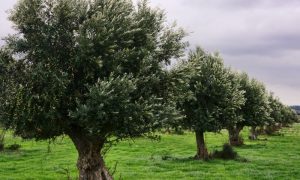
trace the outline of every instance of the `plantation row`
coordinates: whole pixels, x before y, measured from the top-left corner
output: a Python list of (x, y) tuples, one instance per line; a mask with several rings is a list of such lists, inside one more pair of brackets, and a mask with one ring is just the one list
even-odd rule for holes
[(246, 126), (251, 127), (251, 135), (248, 137), (253, 140), (257, 139), (259, 133), (273, 134), (280, 129), (298, 121), (297, 114), (289, 107), (282, 104), (273, 94), (268, 92), (262, 83), (254, 79), (250, 79), (246, 73), (238, 73), (224, 66), (222, 59), (217, 55), (206, 54), (202, 49), (198, 48), (195, 52), (191, 52), (187, 61), (180, 64), (175, 68), (170, 71), (170, 77), (176, 77), (172, 80), (176, 83), (176, 88), (180, 87), (175, 94), (178, 93), (175, 99), (177, 107), (182, 114), (183, 118), (175, 123), (172, 119), (170, 124), (176, 125), (173, 128), (181, 128), (194, 131), (196, 135), (197, 150), (196, 158), (203, 159), (208, 159), (208, 154), (204, 140), (204, 132), (217, 132), (223, 129), (227, 129), (229, 133), (229, 142), (231, 145), (238, 146), (243, 144), (243, 140), (239, 135), (242, 129)]
[[(40, 140), (53, 139), (62, 135), (68, 135), (78, 151), (78, 162), (79, 180), (113, 179), (104, 164), (103, 150), (120, 140), (144, 136), (153, 138), (154, 133), (161, 129), (188, 130), (195, 132), (197, 147), (196, 159), (208, 159), (208, 153), (204, 140), (204, 132), (217, 132), (224, 128), (229, 130), (230, 145), (239, 145), (243, 143), (239, 135), (244, 126), (252, 127), (251, 139), (257, 139), (257, 127), (268, 133), (272, 133), (281, 127), (298, 121), (296, 114), (288, 107), (284, 105), (257, 80), (249, 78), (246, 73), (238, 73), (225, 66), (219, 55), (207, 53), (200, 48), (190, 52), (186, 60), (182, 60), (188, 43), (183, 41), (186, 32), (175, 26), (166, 26), (164, 11), (150, 8), (145, 0), (134, 6), (130, 0), (101, 0), (89, 1), (67, 0), (42, 1), (23, 0), (11, 11), (10, 20), (14, 23), (17, 34), (6, 38), (6, 45), (0, 49), (0, 78), (1, 82), (0, 101), (0, 123), (3, 128), (13, 130), (15, 134), (23, 138)], [(166, 67), (173, 59), (178, 60), (176, 66)]]

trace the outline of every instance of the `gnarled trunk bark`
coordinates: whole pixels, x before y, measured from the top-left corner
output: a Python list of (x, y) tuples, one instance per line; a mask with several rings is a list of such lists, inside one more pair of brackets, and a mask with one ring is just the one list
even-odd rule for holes
[(197, 150), (197, 154), (195, 155), (195, 159), (200, 159), (207, 160), (209, 157), (207, 149), (205, 144), (204, 137), (204, 132), (200, 131), (196, 131), (195, 134), (196, 132), (196, 136)]
[(79, 173), (79, 180), (113, 180), (113, 178), (110, 174), (105, 165), (103, 158), (100, 153), (101, 153), (101, 149), (103, 148), (104, 143), (103, 139), (102, 141), (93, 140), (85, 137), (81, 137), (80, 135), (70, 135), (71, 138), (78, 152), (78, 157), (77, 166)]
[(229, 141), (230, 145), (235, 146), (239, 146), (243, 145), (243, 140), (240, 136), (240, 131), (244, 128), (240, 126), (235, 126), (237, 127), (232, 127), (228, 128), (229, 136)]

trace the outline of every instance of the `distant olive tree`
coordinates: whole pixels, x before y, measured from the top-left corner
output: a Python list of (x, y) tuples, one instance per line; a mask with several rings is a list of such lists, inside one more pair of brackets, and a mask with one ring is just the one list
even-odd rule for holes
[(10, 19), (14, 24), (17, 34), (6, 38), (6, 55), (1, 57), (1, 63), (10, 60), (15, 68), (13, 76), (4, 76), (11, 79), (13, 83), (5, 89), (10, 94), (4, 97), (5, 105), (1, 111), (1, 122), (8, 128), (14, 129), (15, 134), (25, 138), (34, 138), (38, 140), (50, 139), (62, 135), (68, 135), (74, 143), (79, 155), (77, 165), (79, 172), (79, 179), (85, 180), (104, 179), (113, 179), (106, 167), (103, 158), (103, 149), (114, 141), (141, 136), (149, 136), (166, 121), (178, 116), (172, 103), (163, 98), (166, 94), (164, 88), (167, 72), (164, 66), (170, 63), (171, 59), (178, 58), (183, 54), (186, 44), (182, 40), (185, 34), (182, 30), (175, 27), (166, 25), (164, 13), (160, 10), (150, 8), (146, 1), (142, 1), (135, 7), (131, 1), (123, 0), (99, 0), (89, 1), (67, 0), (21, 0), (11, 12)]
[(297, 113), (292, 109), (288, 106), (284, 105), (282, 110), (283, 118), (281, 122), (280, 122), (283, 127), (287, 127), (294, 123), (300, 122), (299, 121), (299, 119)]
[(299, 121), (298, 118), (297, 113), (288, 106), (287, 106), (280, 102), (280, 101), (278, 98), (274, 97), (273, 93), (270, 93), (269, 98), (269, 102), (271, 111), (270, 114), (270, 118), (266, 125), (264, 130), (266, 134), (268, 134), (270, 135), (281, 129), (283, 127), (289, 126), (290, 125)]
[(217, 132), (231, 123), (238, 121), (238, 118), (235, 118), (235, 111), (241, 107), (244, 103), (243, 91), (239, 91), (239, 85), (236, 81), (230, 69), (224, 67), (223, 61), (219, 56), (206, 53), (201, 48), (197, 48), (196, 51), (190, 53), (189, 56), (188, 61), (180, 64), (171, 72), (177, 77), (178, 84), (181, 84), (183, 91), (183, 96), (177, 100), (178, 102), (178, 108), (182, 111), (184, 118), (181, 125), (186, 129), (194, 131), (196, 135), (197, 151), (195, 158), (198, 159), (208, 159), (208, 152), (205, 144), (204, 135), (205, 132)]

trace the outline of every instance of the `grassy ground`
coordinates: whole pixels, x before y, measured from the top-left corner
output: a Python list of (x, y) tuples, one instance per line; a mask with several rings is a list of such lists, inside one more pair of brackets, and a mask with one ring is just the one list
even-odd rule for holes
[[(184, 135), (161, 135), (161, 141), (154, 141), (143, 139), (139, 139), (134, 142), (121, 142), (117, 146), (113, 147), (105, 157), (107, 165), (112, 168), (116, 166), (116, 171), (114, 175), (116, 179), (221, 179), (300, 179), (300, 123), (290, 128), (283, 129), (281, 132), (284, 136), (264, 136), (259, 138), (266, 139), (253, 142), (246, 140), (246, 145), (235, 149), (239, 154), (249, 162), (235, 161), (212, 160), (207, 162), (191, 160), (191, 158), (195, 153), (195, 139), (193, 133), (187, 133)], [(50, 153), (47, 142), (22, 141), (8, 135), (6, 144), (20, 143), (22, 147), (19, 151), (15, 152), (7, 151), (0, 153), (0, 180), (17, 179), (67, 179), (69, 175), (72, 179), (76, 179), (77, 175), (76, 165), (77, 154), (72, 144), (68, 138), (57, 139), (55, 143), (50, 145)], [(206, 139), (209, 150), (221, 149), (222, 144), (227, 141), (227, 133), (225, 131), (220, 134), (206, 133)], [(244, 138), (247, 139), (247, 131), (243, 131)]]

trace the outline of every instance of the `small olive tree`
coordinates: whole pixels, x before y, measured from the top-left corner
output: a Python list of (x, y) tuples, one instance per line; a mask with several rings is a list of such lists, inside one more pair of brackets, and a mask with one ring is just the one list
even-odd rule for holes
[(169, 63), (172, 58), (177, 58), (181, 56), (186, 45), (182, 40), (184, 33), (180, 28), (166, 26), (164, 13), (157, 9), (151, 9), (145, 1), (141, 2), (135, 7), (131, 1), (123, 0), (97, 0), (91, 1), (69, 0), (21, 0), (11, 13), (10, 20), (14, 23), (17, 34), (6, 39), (7, 57), (1, 58), (1, 62), (10, 59), (23, 68), (15, 68), (14, 75), (5, 77), (12, 79), (13, 83), (7, 90), (9, 94), (8, 98), (4, 97), (6, 102), (1, 120), (6, 127), (13, 129), (16, 134), (26, 138), (34, 138), (38, 140), (53, 138), (62, 135), (69, 135), (79, 154), (77, 166), (79, 171), (79, 179), (113, 179), (105, 166), (103, 155), (103, 147), (111, 145), (112, 141), (146, 135), (150, 135), (166, 120), (177, 115), (175, 108), (164, 99), (164, 87), (166, 73), (164, 65)]
[(178, 106), (185, 117), (182, 122), (182, 126), (187, 129), (194, 131), (196, 135), (197, 151), (195, 158), (198, 159), (208, 159), (208, 152), (205, 144), (204, 137), (204, 132), (217, 132), (219, 131), (228, 124), (238, 120), (238, 118), (234, 118), (236, 109), (239, 109), (244, 102), (243, 91), (239, 91), (239, 84), (234, 82), (236, 81), (231, 79), (234, 78), (230, 69), (224, 67), (223, 61), (219, 56), (206, 53), (198, 47), (195, 52), (190, 53), (188, 61), (182, 63), (176, 67), (173, 71), (178, 80), (183, 87), (185, 97), (178, 99)]
[(270, 117), (266, 124), (265, 131), (266, 134), (272, 134), (280, 129), (282, 125), (281, 123), (283, 122), (284, 118), (283, 110), (285, 107), (280, 101), (278, 98), (274, 97), (273, 93), (270, 93), (269, 96), (270, 115)]

